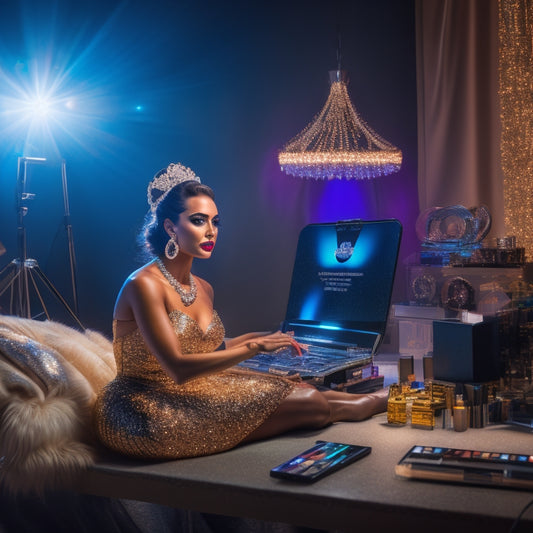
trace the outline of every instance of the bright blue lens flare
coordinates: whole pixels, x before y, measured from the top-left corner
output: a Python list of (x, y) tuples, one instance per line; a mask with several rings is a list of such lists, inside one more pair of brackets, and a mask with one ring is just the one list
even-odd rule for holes
[(84, 97), (82, 93), (68, 77), (68, 72), (47, 66), (48, 62), (43, 60), (44, 67), (36, 60), (26, 64), (19, 60), (14, 73), (0, 68), (0, 117), (2, 126), (0, 130), (1, 136), (14, 144), (10, 147), (25, 156), (32, 151), (59, 152), (56, 140), (66, 133), (70, 139), (75, 139), (86, 124), (83, 119), (87, 110), (80, 109), (80, 98)]
[[(128, 134), (130, 121), (144, 119), (146, 86), (141, 83), (148, 76), (135, 67), (136, 62), (142, 60), (143, 42), (119, 38), (117, 33), (128, 2), (121, 2), (96, 12), (74, 27), (67, 11), (31, 1), (20, 1), (20, 8), (13, 8), (11, 14), (16, 38), (4, 40), (0, 45), (0, 132), (3, 151), (26, 155), (40, 154), (52, 157), (80, 149), (92, 154), (109, 154), (114, 148), (121, 149), (124, 145), (123, 131), (117, 131), (122, 127)], [(133, 95), (134, 101), (129, 100), (124, 94)], [(124, 128), (124, 118), (129, 125)]]

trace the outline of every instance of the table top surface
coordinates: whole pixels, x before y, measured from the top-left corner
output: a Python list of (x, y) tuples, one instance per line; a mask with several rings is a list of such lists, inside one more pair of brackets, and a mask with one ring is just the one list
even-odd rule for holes
[[(442, 429), (426, 430), (388, 425), (385, 413), (363, 422), (335, 424), (321, 431), (298, 431), (270, 440), (245, 445), (217, 455), (176, 461), (156, 462), (138, 461), (112, 455), (104, 456), (78, 480), (76, 488), (84, 492), (151, 502), (206, 512), (262, 519), (324, 529), (368, 531), (391, 526), (401, 517), (413, 526), (432, 523), (433, 532), (445, 531), (468, 520), (470, 531), (506, 531), (521, 511), (533, 498), (533, 491), (451, 484), (403, 479), (396, 476), (395, 465), (413, 445), (438, 446), (533, 455), (533, 435), (521, 429), (504, 425), (468, 430), (462, 433)], [(312, 446), (317, 439), (371, 446), (372, 453), (361, 460), (309, 486), (269, 477), (270, 469)], [(524, 514), (524, 519), (533, 527), (533, 511)]]

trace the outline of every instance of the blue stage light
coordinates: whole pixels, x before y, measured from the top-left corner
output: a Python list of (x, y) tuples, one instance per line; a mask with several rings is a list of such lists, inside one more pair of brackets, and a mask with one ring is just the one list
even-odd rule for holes
[(69, 126), (69, 122), (72, 118), (73, 101), (67, 97), (66, 89), (62, 86), (63, 79), (59, 77), (54, 79), (48, 71), (40, 75), (37, 66), (31, 65), (24, 69), (19, 68), (14, 74), (0, 69), (0, 79), (3, 83), (3, 89), (0, 93), (0, 115), (3, 124), (2, 131), (4, 138), (17, 139), (22, 138), (23, 146), (16, 146), (18, 152), (25, 154), (28, 146), (41, 148), (51, 146), (57, 149), (55, 135)]
[[(18, 107), (18, 111), (21, 115), (21, 118), (28, 123), (31, 123), (36, 121), (44, 122), (56, 119), (60, 110), (59, 103), (52, 96), (36, 94), (26, 94), (26, 100), (21, 100)], [(17, 107), (13, 107), (13, 111), (17, 112)]]
[(41, 98), (37, 98), (36, 100), (29, 102), (29, 110), (34, 113), (37, 117), (46, 118), (51, 111), (51, 106), (49, 100)]
[[(49, 156), (72, 157), (85, 153), (97, 156), (114, 156), (116, 161), (137, 144), (138, 129), (130, 127), (133, 120), (137, 124), (142, 121), (151, 126), (154, 114), (161, 112), (163, 98), (173, 90), (167, 82), (160, 84), (147, 81), (158, 75), (158, 69), (149, 60), (154, 50), (141, 39), (124, 39), (122, 28), (125, 16), (130, 14), (130, 1), (100, 2), (98, 9), (90, 13), (67, 2), (69, 9), (59, 9), (61, 2), (51, 9), (48, 2), (36, 0), (23, 0), (13, 3), (13, 18), (19, 25), (11, 32), (4, 31), (0, 45), (0, 156), (3, 152), (21, 155), (43, 154)], [(5, 30), (8, 25), (5, 20), (0, 20), (0, 27)], [(81, 17), (76, 25), (73, 21), (72, 16)], [(130, 101), (133, 87), (135, 101)], [(140, 65), (149, 65), (145, 71)]]

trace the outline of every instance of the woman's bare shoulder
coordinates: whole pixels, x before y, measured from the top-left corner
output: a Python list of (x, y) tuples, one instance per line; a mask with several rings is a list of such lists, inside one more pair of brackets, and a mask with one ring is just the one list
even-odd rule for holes
[(142, 302), (145, 298), (152, 299), (159, 293), (163, 291), (161, 280), (157, 274), (149, 263), (130, 274), (123, 284), (116, 301), (115, 310), (115, 319), (121, 315), (129, 318), (131, 315), (131, 308), (137, 303)]
[(151, 267), (151, 264), (147, 264), (130, 274), (126, 279), (123, 284), (120, 292), (126, 294), (133, 292), (141, 291), (152, 288), (157, 284), (158, 279), (156, 274)]

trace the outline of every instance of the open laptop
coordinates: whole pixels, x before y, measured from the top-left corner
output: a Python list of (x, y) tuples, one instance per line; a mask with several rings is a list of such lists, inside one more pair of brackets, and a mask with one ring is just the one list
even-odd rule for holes
[(335, 223), (310, 224), (301, 231), (298, 242), (286, 315), (281, 328), (283, 332), (293, 332), (295, 339), (304, 348), (300, 357), (292, 347), (272, 353), (261, 353), (239, 365), (259, 371), (282, 375), (299, 374), (303, 379), (325, 386), (348, 381), (353, 374), (353, 369), (370, 363), (385, 334), (402, 230), (400, 222), (396, 220), (365, 221), (357, 219)]

